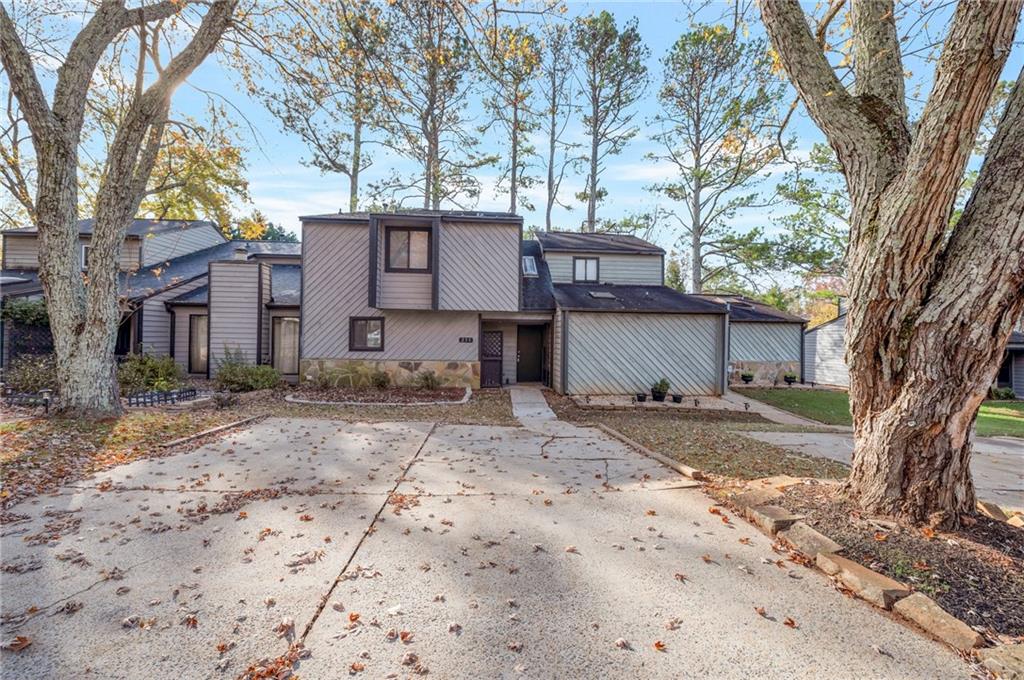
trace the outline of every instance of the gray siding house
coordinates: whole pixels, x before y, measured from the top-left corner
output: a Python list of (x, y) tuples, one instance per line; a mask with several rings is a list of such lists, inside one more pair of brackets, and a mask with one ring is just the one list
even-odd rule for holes
[[(138, 219), (129, 226), (121, 253), (120, 288), (127, 311), (122, 319), (115, 352), (120, 355), (136, 352), (171, 356), (190, 373), (201, 377), (213, 374), (225, 348), (240, 350), (251, 363), (274, 363), (287, 375), (297, 376), (300, 261), (299, 244), (264, 241), (228, 241), (212, 222)], [(37, 231), (29, 228), (3, 231), (3, 271), (0, 275), (2, 300), (42, 297), (42, 288), (38, 278)], [(2, 352), (3, 366), (14, 353), (48, 351), (49, 338), (33, 332), (31, 347), (19, 341), (25, 330), (4, 323)], [(79, 221), (83, 273), (87, 270), (93, 220)], [(212, 318), (207, 302), (211, 289), (215, 292)], [(258, 276), (233, 277), (236, 272), (259, 272)]]
[[(829, 386), (849, 387), (849, 375), (845, 360), (845, 311), (840, 311), (836, 318), (806, 331), (804, 335), (804, 345), (806, 369), (806, 381)], [(1011, 334), (1006, 348), (1004, 358), (996, 377), (995, 386), (1013, 389), (1017, 398), (1024, 398), (1024, 318), (1022, 318)]]
[(488, 388), (523, 382), (547, 384), (560, 392), (586, 394), (646, 392), (657, 379), (668, 378), (674, 391), (685, 394), (720, 394), (725, 388), (726, 305), (679, 293), (663, 286), (663, 250), (633, 236), (552, 232), (524, 241), (521, 217), (504, 213), (411, 211), (391, 214), (343, 213), (302, 217), (303, 266), (300, 375), (309, 380), (326, 371), (356, 383), (374, 371), (386, 371), (397, 385), (410, 382), (420, 371), (433, 371), (446, 384)]

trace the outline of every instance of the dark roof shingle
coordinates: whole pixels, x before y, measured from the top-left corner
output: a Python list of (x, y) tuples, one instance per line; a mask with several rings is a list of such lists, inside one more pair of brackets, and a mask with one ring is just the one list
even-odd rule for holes
[(807, 319), (785, 312), (765, 303), (737, 294), (728, 294), (702, 293), (701, 297), (730, 305), (730, 322), (796, 323), (805, 323)]
[[(202, 220), (170, 220), (134, 219), (127, 229), (126, 234), (131, 237), (142, 238), (148, 235), (203, 226), (217, 227), (213, 222)], [(95, 221), (93, 218), (78, 220), (78, 234), (92, 234)], [(3, 234), (34, 234), (38, 232), (35, 226), (4, 230)]]
[(647, 312), (709, 314), (723, 314), (726, 310), (724, 305), (701, 297), (685, 294), (665, 286), (589, 284), (554, 284), (553, 289), (555, 298), (559, 307), (571, 310), (590, 311)]
[(537, 232), (536, 237), (545, 252), (597, 252), (639, 254), (665, 254), (663, 249), (633, 235), (621, 234), (599, 233), (561, 232)]
[(522, 310), (527, 311), (549, 311), (555, 309), (555, 301), (552, 288), (552, 281), (547, 263), (543, 260), (539, 242), (534, 240), (523, 240), (522, 245), (522, 256), (533, 256), (537, 267), (537, 277), (531, 277), (521, 276), (522, 286)]

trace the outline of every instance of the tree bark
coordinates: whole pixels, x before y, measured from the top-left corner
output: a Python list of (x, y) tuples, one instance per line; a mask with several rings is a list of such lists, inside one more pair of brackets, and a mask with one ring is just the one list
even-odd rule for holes
[(1024, 310), (1024, 153), (1024, 71), (1019, 77), (965, 211), (950, 233), (950, 218), (978, 128), (1011, 47), (1023, 3), (1019, 0), (997, 3), (963, 0), (955, 10), (927, 104), (912, 136), (904, 101), (902, 68), (891, 0), (856, 0), (852, 8), (857, 95), (844, 89), (809, 31), (797, 0), (760, 0), (766, 28), (790, 78), (811, 115), (837, 153), (846, 175), (852, 206), (848, 271), (851, 293), (846, 323), (846, 358), (850, 371), (850, 398), (856, 445), (848, 488), (866, 511), (888, 514), (915, 523), (953, 526), (974, 509), (975, 495), (969, 467), (973, 427), (979, 407), (996, 374), (1012, 327)]
[(596, 95), (592, 99), (594, 103), (592, 114), (591, 147), (589, 163), (587, 217), (585, 232), (594, 232), (596, 224), (597, 178), (598, 171), (599, 133), (598, 125), (599, 115)]
[(32, 133), (38, 169), (36, 225), (39, 233), (39, 271), (49, 314), (57, 369), (59, 411), (88, 419), (117, 415), (121, 412), (113, 356), (119, 320), (119, 256), (128, 224), (137, 211), (158, 151), (172, 92), (213, 50), (230, 23), (237, 0), (215, 0), (192, 39), (162, 70), (156, 82), (135, 97), (118, 129), (108, 156), (97, 198), (88, 273), (81, 273), (77, 221), (77, 151), (84, 122), (88, 87), (98, 62), (111, 43), (125, 30), (180, 13), (185, 3), (171, 0), (128, 11), (122, 3), (104, 0), (72, 43), (58, 74), (51, 109), (39, 85), (31, 59), (4, 7), (0, 4), (0, 58)]

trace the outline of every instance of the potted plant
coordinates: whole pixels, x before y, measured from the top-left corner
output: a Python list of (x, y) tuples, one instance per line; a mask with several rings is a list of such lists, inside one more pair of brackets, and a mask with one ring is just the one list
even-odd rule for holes
[(790, 372), (783, 375), (785, 381), (787, 385), (793, 385), (797, 380), (797, 374)]
[(670, 385), (666, 378), (662, 378), (651, 387), (651, 395), (654, 402), (663, 402), (669, 390)]
[(746, 372), (742, 372), (740, 376), (743, 383), (748, 384), (752, 382), (754, 378), (754, 374), (751, 372), (744, 371)]
[(646, 402), (647, 396), (645, 393), (636, 393), (635, 397), (635, 401), (639, 403), (641, 403)]
[(678, 404), (682, 402), (683, 396), (682, 394), (672, 394), (672, 402)]

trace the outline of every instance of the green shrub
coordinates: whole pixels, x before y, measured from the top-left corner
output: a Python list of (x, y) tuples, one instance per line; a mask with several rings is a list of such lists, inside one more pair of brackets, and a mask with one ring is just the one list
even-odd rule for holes
[(11, 359), (10, 363), (3, 373), (3, 381), (6, 387), (15, 392), (23, 393), (38, 392), (46, 388), (57, 392), (57, 383), (55, 357), (51, 354), (42, 354), (40, 355), (21, 355)]
[(670, 388), (670, 383), (666, 378), (662, 378), (656, 383), (652, 387), (652, 391), (667, 394)]
[(132, 354), (120, 363), (117, 370), (117, 376), (121, 392), (125, 395), (150, 391), (165, 391), (175, 389), (183, 384), (183, 372), (170, 356), (156, 356), (145, 354)]
[(412, 384), (419, 389), (428, 390), (435, 390), (441, 388), (441, 380), (433, 371), (427, 370), (418, 372), (413, 378)]
[(1013, 400), (1016, 398), (1016, 394), (1012, 388), (1004, 387), (993, 387), (990, 391), (990, 398), (996, 400)]
[(41, 299), (11, 298), (4, 302), (0, 315), (3, 320), (29, 326), (49, 326), (49, 320), (45, 300)]
[(390, 386), (391, 378), (387, 372), (383, 371), (374, 371), (370, 376), (370, 384), (375, 388), (381, 390), (386, 389)]
[(223, 358), (218, 363), (216, 377), (218, 388), (232, 392), (246, 392), (277, 387), (283, 381), (278, 371), (269, 365), (252, 365), (247, 362), (243, 351), (230, 349), (225, 347)]

